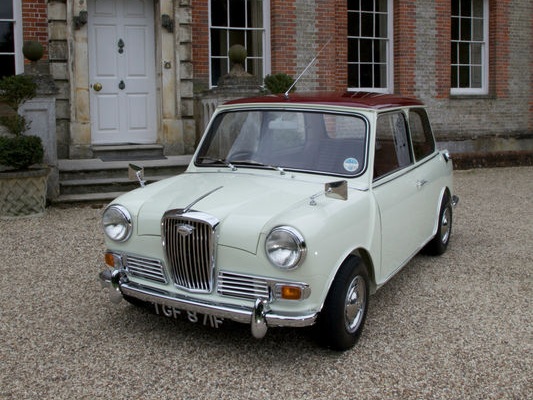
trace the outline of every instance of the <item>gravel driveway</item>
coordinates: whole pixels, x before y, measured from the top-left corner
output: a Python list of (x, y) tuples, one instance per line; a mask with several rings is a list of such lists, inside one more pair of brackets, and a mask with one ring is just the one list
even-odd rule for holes
[(533, 167), (461, 171), (455, 172), (456, 192), (462, 199), (455, 211), (454, 232), (448, 253), (437, 258), (418, 256), (372, 298), (365, 330), (357, 346), (346, 353), (336, 353), (317, 347), (309, 330), (271, 329), (262, 341), (253, 340), (246, 325), (228, 324), (217, 330), (155, 315), (122, 302), (117, 306), (110, 303), (107, 294), (100, 290), (96, 277), (103, 266), (102, 257), (104, 246), (99, 226), (101, 208), (50, 208), (44, 217), (18, 220), (0, 220), (0, 300), (0, 399), (406, 399), (533, 399), (532, 271), (533, 267)]

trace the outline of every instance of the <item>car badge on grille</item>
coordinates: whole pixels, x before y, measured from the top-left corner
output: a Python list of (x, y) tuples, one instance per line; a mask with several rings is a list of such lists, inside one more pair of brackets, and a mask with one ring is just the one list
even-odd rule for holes
[(196, 228), (192, 226), (187, 224), (179, 224), (177, 230), (178, 234), (183, 237), (186, 237), (192, 234), (195, 229)]

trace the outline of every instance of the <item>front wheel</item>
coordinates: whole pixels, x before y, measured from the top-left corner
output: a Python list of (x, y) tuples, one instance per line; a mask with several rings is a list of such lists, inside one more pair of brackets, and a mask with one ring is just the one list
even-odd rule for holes
[(318, 320), (319, 337), (323, 345), (334, 350), (343, 351), (352, 348), (358, 340), (362, 332), (366, 318), (368, 306), (369, 284), (367, 270), (358, 258), (350, 258), (343, 263), (333, 282)]

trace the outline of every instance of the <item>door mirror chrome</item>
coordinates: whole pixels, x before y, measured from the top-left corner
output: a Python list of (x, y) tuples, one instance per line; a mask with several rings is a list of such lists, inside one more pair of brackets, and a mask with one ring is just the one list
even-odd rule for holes
[(339, 181), (331, 182), (325, 184), (325, 191), (326, 197), (328, 197), (340, 200), (348, 200), (348, 184), (346, 180)]
[(145, 187), (146, 180), (145, 182), (144, 177), (144, 168), (133, 164), (129, 164), (128, 169), (128, 178), (131, 180), (137, 180), (139, 183), (141, 187)]

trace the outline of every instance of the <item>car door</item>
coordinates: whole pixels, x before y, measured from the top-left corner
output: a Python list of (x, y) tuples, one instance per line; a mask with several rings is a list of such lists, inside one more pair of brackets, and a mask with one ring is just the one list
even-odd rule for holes
[(441, 175), (437, 172), (442, 169), (436, 166), (442, 161), (437, 152), (434, 139), (428, 117), (426, 111), (422, 108), (414, 108), (409, 111), (409, 129), (414, 157), (416, 166), (416, 182), (418, 194), (415, 205), (416, 213), (416, 223), (420, 232), (420, 243), (424, 243), (430, 239), (434, 233), (433, 231), (436, 226), (436, 222), (443, 185), (440, 181)]
[(408, 135), (407, 117), (403, 111), (380, 113), (377, 117), (373, 164), (374, 169), (373, 188), (373, 194), (378, 205), (381, 223), (381, 234), (382, 240), (380, 273), (377, 277), (378, 284), (384, 282), (414, 254), (419, 246), (423, 235), (419, 228), (418, 223), (419, 218), (417, 209), (419, 189), (417, 185), (418, 176), (414, 164), (410, 141)]

